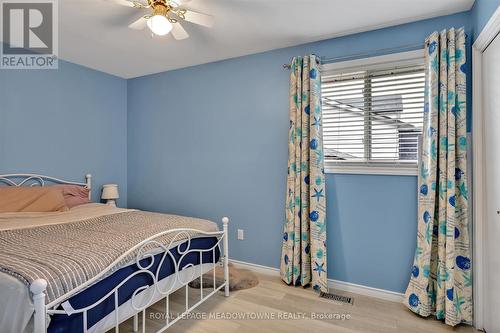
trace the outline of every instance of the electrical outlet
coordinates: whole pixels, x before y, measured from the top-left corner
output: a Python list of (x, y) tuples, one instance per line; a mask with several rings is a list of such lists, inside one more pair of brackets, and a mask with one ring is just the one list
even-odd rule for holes
[(240, 240), (244, 240), (244, 230), (242, 229), (238, 229), (237, 232), (237, 239)]

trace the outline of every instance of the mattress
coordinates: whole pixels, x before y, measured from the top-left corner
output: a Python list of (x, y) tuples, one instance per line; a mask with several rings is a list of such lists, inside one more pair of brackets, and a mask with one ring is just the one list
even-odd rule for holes
[[(0, 273), (0, 324), (1, 332), (31, 332), (32, 326), (33, 305), (26, 285), (14, 276), (10, 276), (4, 273)], [(100, 204), (88, 204), (75, 207), (68, 212), (46, 213), (6, 213), (0, 214), (0, 230), (14, 230), (36, 227), (42, 225), (54, 225), (80, 221), (86, 219), (131, 211)], [(78, 308), (88, 305), (101, 298), (110, 290), (114, 288), (123, 278), (138, 269), (135, 263), (129, 262), (118, 270), (73, 297), (62, 305), (65, 309)], [(74, 314), (70, 316), (64, 315), (56, 315), (50, 320), (49, 332), (79, 332), (82, 328), (82, 319), (80, 315)], [(131, 279), (119, 289), (119, 304), (125, 305), (130, 296), (139, 286), (149, 285), (153, 282), (144, 272)], [(105, 300), (95, 311), (89, 312), (89, 328), (100, 326), (95, 324), (103, 320), (112, 310), (114, 301)], [(204, 237), (199, 239), (195, 238), (191, 240), (191, 248), (204, 249), (211, 248), (218, 240), (214, 237)], [(175, 271), (171, 258), (163, 262), (160, 272), (160, 279), (168, 280)], [(195, 266), (199, 264), (199, 254), (192, 254), (184, 257), (180, 267), (190, 264)], [(203, 254), (203, 262), (213, 262), (212, 251)], [(217, 248), (215, 261), (218, 261), (220, 254)], [(177, 249), (172, 249), (172, 254), (179, 256)], [(150, 269), (158, 268), (159, 260)], [(156, 252), (155, 256), (162, 255)]]
[[(128, 276), (139, 270), (135, 263), (117, 271), (111, 275), (86, 289), (80, 293), (74, 296), (60, 306), (59, 309), (78, 309), (86, 307), (93, 304), (104, 296), (114, 288)], [(62, 333), (69, 332), (76, 333), (83, 332), (83, 318), (82, 314), (74, 314), (70, 315), (53, 315), (48, 329), (48, 333)], [(136, 290), (143, 286), (150, 286), (154, 282), (149, 274), (144, 273), (135, 276), (129, 280), (119, 288), (118, 297), (118, 304), (121, 305), (128, 301)], [(88, 312), (88, 328), (90, 329), (114, 310), (114, 297), (112, 294), (104, 301)], [(200, 255), (197, 253), (189, 253), (180, 260), (181, 255), (178, 250), (178, 246), (170, 251), (178, 264), (180, 269), (190, 264), (195, 265), (200, 265)], [(191, 240), (190, 249), (211, 249), (217, 242), (217, 237), (203, 237)], [(175, 273), (175, 267), (171, 256), (167, 256), (160, 268), (159, 281)], [(155, 259), (149, 271), (155, 273), (159, 267), (163, 252), (155, 255)], [(213, 263), (213, 251), (208, 251), (202, 254), (202, 263)], [(218, 247), (215, 252), (215, 263), (219, 260), (220, 252)], [(149, 265), (149, 259), (144, 259), (140, 262), (143, 267)], [(181, 252), (186, 248), (187, 244), (185, 242), (180, 245)], [(170, 284), (163, 289), (170, 290)]]

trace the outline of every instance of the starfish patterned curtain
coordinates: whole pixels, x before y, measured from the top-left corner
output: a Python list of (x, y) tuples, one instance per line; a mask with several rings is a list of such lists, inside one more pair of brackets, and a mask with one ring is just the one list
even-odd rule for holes
[(435, 32), (427, 38), (425, 51), (426, 83), (422, 156), (419, 168), (418, 227), (417, 244), (410, 282), (405, 294), (406, 298), (405, 303), (414, 312), (425, 317), (432, 315), (452, 326), (462, 323), (472, 323), (472, 275), (468, 217), (468, 200), (466, 158), (467, 141), (466, 136), (466, 115), (465, 34), (463, 29), (451, 29), (439, 33)]
[(291, 63), (290, 86), (290, 94), (289, 153), (286, 204), (286, 219), (284, 226), (281, 263), (280, 270), (282, 279), (288, 284), (305, 286), (312, 283), (314, 290), (328, 291), (327, 284), (326, 220), (326, 200), (322, 132), (322, 118), (320, 91), (321, 83), (319, 68), (319, 59), (313, 55), (302, 57), (295, 57)]

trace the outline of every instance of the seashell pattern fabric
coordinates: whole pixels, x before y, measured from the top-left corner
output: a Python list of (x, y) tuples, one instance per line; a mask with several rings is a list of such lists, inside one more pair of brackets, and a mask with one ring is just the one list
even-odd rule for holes
[(472, 291), (472, 274), (470, 240), (469, 236), (468, 205), (469, 195), (467, 183), (466, 156), (467, 147), (466, 128), (466, 54), (464, 29), (460, 28), (435, 32), (427, 38), (425, 50), (426, 84), (424, 111), (423, 145), (418, 180), (418, 223), (417, 246), (410, 274), (410, 281), (405, 294), (405, 304), (410, 310), (424, 317), (432, 315), (449, 325), (454, 326), (460, 323), (472, 323), (473, 306)]
[(290, 82), (289, 139), (288, 143), (289, 151), (286, 204), (286, 219), (283, 233), (281, 263), (280, 267), (281, 277), (287, 284), (305, 286), (311, 284), (316, 291), (327, 291), (326, 210), (326, 196), (322, 132), (321, 85), (319, 66), (319, 59), (313, 55), (302, 57), (295, 57), (291, 64)]

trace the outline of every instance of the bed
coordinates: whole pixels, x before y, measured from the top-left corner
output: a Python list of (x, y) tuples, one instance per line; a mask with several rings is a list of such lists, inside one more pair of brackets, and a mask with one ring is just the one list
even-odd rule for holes
[[(63, 332), (105, 332), (113, 328), (119, 333), (119, 324), (132, 317), (135, 331), (139, 331), (139, 316), (142, 316), (141, 332), (146, 330), (146, 308), (160, 300), (165, 299), (165, 313), (169, 313), (169, 295), (181, 288), (185, 288), (186, 300), (184, 312), (176, 317), (165, 316), (164, 323), (156, 332), (164, 331), (218, 291), (224, 291), (225, 296), (229, 296), (228, 246), (228, 218), (224, 217), (222, 231), (211, 221), (181, 216), (118, 208), (103, 204), (86, 203), (62, 212), (34, 213), (0, 213), (0, 332), (11, 332), (58, 333)], [(8, 186), (44, 186), (56, 184), (76, 185), (91, 189), (91, 176), (87, 174), (85, 182), (72, 182), (41, 175), (27, 174), (0, 175), (0, 182)], [(204, 288), (201, 280), (198, 302), (190, 304), (188, 300), (190, 282), (198, 278), (202, 280), (211, 270), (212, 288)], [(216, 265), (223, 265), (224, 281), (217, 283), (215, 273)]]

